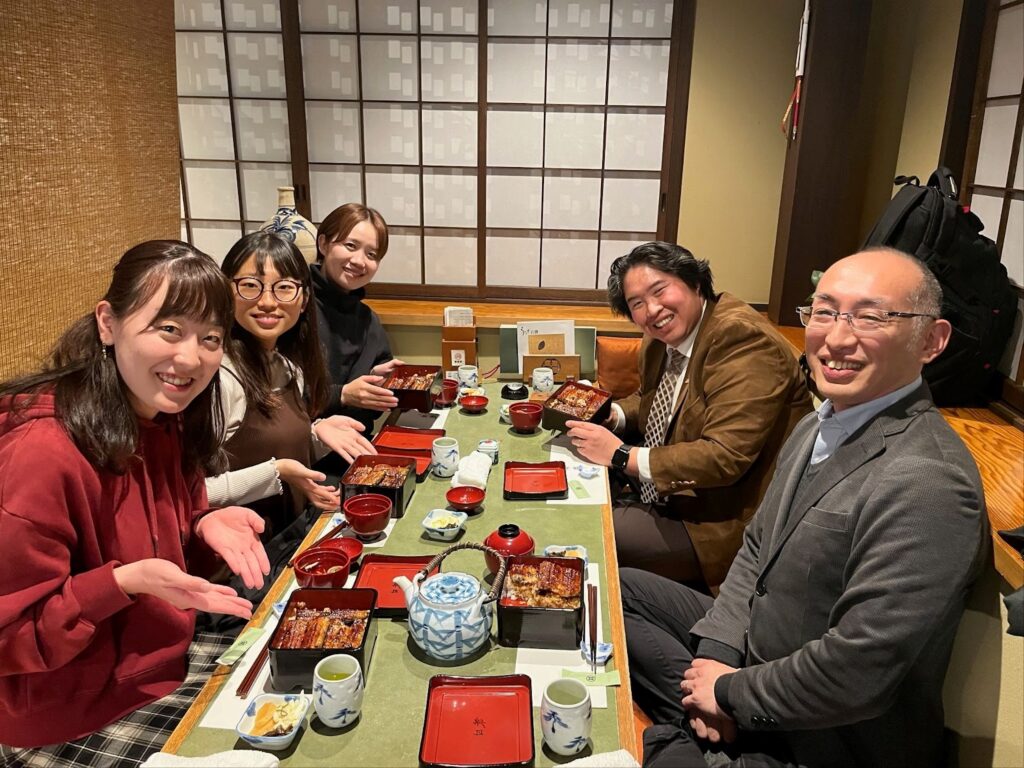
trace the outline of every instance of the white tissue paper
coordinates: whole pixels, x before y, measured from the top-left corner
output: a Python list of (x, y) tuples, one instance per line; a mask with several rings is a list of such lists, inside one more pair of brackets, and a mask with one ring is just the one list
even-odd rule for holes
[(618, 751), (596, 754), (576, 759), (564, 764), (566, 766), (581, 767), (588, 766), (592, 766), (596, 768), (640, 768), (640, 764), (635, 759), (627, 750), (618, 750)]
[(186, 757), (162, 752), (158, 752), (151, 755), (142, 763), (142, 768), (177, 768), (181, 767), (206, 768), (277, 768), (281, 761), (275, 756), (253, 750), (231, 750), (200, 757)]
[(452, 478), (451, 486), (473, 486), (485, 490), (492, 464), (492, 460), (490, 456), (479, 451), (474, 451), (467, 456), (460, 459), (456, 472)]

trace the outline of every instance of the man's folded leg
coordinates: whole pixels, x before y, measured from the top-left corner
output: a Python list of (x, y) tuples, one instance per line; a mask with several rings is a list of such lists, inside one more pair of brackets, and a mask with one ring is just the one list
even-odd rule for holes
[(696, 645), (691, 639), (689, 630), (707, 611), (713, 603), (712, 598), (685, 586), (648, 572), (624, 567), (620, 572), (625, 632), (634, 700), (657, 723), (669, 723), (683, 718), (681, 683), (683, 674), (692, 661)]

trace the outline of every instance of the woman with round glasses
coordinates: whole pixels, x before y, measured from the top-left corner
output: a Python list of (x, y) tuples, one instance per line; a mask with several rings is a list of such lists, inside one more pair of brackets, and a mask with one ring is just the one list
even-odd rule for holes
[(332, 449), (349, 461), (362, 454), (376, 451), (361, 433), (361, 423), (340, 415), (312, 423), (311, 415), (323, 409), (327, 398), (327, 380), (317, 331), (316, 304), (311, 299), (309, 270), (300, 252), (292, 243), (272, 233), (258, 232), (243, 237), (229, 251), (220, 267), (234, 287), (234, 325), (222, 367), (221, 402), (225, 416), (225, 444), (230, 470), (207, 479), (207, 488), (212, 505), (243, 504), (257, 511), (267, 523), (266, 539), (285, 530), (300, 516), (307, 502), (322, 510), (333, 510), (340, 504), (337, 488), (318, 484), (326, 477), (309, 466)]
[(356, 203), (339, 206), (326, 216), (318, 228), (317, 245), (318, 250), (317, 263), (310, 268), (319, 312), (320, 333), (331, 381), (327, 413), (343, 413), (359, 420), (369, 431), (380, 412), (398, 406), (392, 391), (381, 386), (388, 374), (403, 362), (393, 358), (388, 340), (379, 318), (363, 301), (366, 285), (373, 279), (388, 248), (388, 228), (377, 210)]

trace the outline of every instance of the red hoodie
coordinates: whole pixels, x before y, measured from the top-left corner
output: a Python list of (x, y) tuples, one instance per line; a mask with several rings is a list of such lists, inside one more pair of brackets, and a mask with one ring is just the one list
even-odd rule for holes
[(26, 413), (13, 419), (6, 403), (0, 404), (0, 744), (29, 748), (73, 740), (95, 731), (135, 709), (172, 691), (185, 679), (186, 653), (194, 630), (194, 614), (149, 595), (127, 596), (113, 579), (114, 566), (156, 556), (185, 567), (184, 554), (196, 514), (207, 506), (202, 477), (185, 478), (181, 470), (180, 434), (176, 419), (140, 423), (139, 460), (123, 476), (96, 470), (77, 449), (54, 415), (53, 396), (42, 395)]

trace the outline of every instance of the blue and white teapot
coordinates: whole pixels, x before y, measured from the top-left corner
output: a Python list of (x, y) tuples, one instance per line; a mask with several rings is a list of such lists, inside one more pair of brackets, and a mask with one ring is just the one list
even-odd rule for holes
[[(441, 661), (459, 661), (473, 654), (486, 644), (490, 634), (493, 615), (492, 603), (499, 595), (505, 571), (505, 561), (498, 553), (480, 544), (466, 542), (450, 547), (436, 557), (410, 580), (402, 575), (392, 580), (403, 591), (408, 609), (409, 630), (415, 642), (428, 655)], [(457, 572), (441, 573), (425, 578), (449, 554), (455, 551), (470, 548), (491, 552), (502, 561), (490, 593), (485, 593), (478, 579), (468, 574)]]

